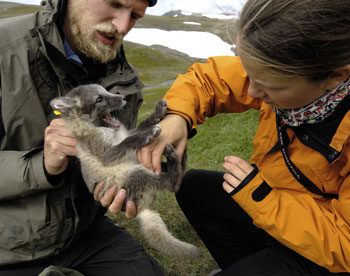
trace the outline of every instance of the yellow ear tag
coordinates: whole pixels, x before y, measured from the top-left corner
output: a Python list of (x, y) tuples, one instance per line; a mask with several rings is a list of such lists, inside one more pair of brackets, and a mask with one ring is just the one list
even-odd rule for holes
[(56, 110), (53, 111), (55, 115), (62, 115), (62, 113), (60, 111)]

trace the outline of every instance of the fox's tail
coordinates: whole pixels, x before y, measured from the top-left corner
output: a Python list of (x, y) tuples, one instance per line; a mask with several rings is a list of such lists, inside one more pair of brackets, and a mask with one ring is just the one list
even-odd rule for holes
[(198, 258), (203, 256), (199, 249), (195, 246), (185, 242), (181, 241), (173, 236), (168, 230), (159, 213), (149, 209), (144, 209), (138, 213), (137, 217), (136, 217), (139, 223), (140, 229), (149, 244), (154, 248), (167, 255), (180, 257), (185, 258)]

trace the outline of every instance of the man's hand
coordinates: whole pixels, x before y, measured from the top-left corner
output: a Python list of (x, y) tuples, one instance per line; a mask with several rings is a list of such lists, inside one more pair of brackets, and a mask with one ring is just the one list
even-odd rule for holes
[(49, 126), (45, 129), (44, 152), (44, 165), (46, 170), (49, 175), (57, 175), (65, 171), (68, 165), (68, 156), (76, 156), (78, 152), (76, 148), (78, 142), (75, 136), (65, 127), (65, 123), (62, 118), (52, 120)]
[(234, 189), (238, 187), (241, 182), (254, 170), (254, 167), (244, 160), (242, 158), (234, 156), (227, 156), (226, 158), (225, 156), (225, 161), (222, 166), (223, 168), (229, 172), (229, 173), (224, 174), (224, 178), (223, 187), (226, 192), (231, 193)]
[[(102, 190), (104, 186), (104, 182), (99, 182), (96, 186), (94, 190), (94, 197), (96, 201), (100, 201), (101, 205), (104, 207), (108, 207), (108, 210), (112, 213), (116, 214), (122, 211), (123, 206), (126, 198), (126, 190), (122, 189), (118, 191), (117, 186), (118, 185), (114, 185), (108, 189), (105, 193), (102, 198), (99, 199), (98, 195)], [(126, 202), (126, 210), (125, 215), (127, 218), (131, 218), (135, 217), (137, 213), (136, 208), (136, 206), (134, 202), (130, 200)]]
[(187, 139), (188, 133), (186, 120), (182, 117), (178, 115), (174, 114), (168, 114), (159, 124), (162, 128), (159, 136), (154, 139), (151, 143), (143, 147), (137, 151), (137, 158), (140, 163), (144, 166), (159, 174), (160, 174), (161, 170), (161, 163), (162, 155), (167, 144), (170, 144), (174, 146), (179, 154), (180, 158), (182, 157), (187, 145)]

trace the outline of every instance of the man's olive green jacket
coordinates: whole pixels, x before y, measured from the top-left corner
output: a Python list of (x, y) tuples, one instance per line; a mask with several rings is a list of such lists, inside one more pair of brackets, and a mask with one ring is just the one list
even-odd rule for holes
[(122, 48), (119, 52), (117, 59), (105, 66), (97, 65), (104, 69), (91, 77), (87, 77), (87, 71), (67, 60), (63, 45), (62, 33), (59, 29), (63, 17), (59, 0), (45, 0), (42, 4), (42, 8), (38, 13), (0, 20), (0, 174), (0, 264), (11, 264), (43, 258), (60, 252), (87, 229), (100, 208), (88, 192), (82, 179), (76, 159), (72, 158), (67, 170), (61, 177), (49, 182), (43, 168), (43, 149), (45, 129), (54, 117), (49, 102), (52, 98), (66, 93), (73, 87), (83, 83), (94, 82), (99, 83), (111, 92), (126, 95), (127, 104), (117, 115), (127, 127), (135, 127), (138, 110), (142, 102), (141, 90), (143, 86), (131, 65), (127, 63)]

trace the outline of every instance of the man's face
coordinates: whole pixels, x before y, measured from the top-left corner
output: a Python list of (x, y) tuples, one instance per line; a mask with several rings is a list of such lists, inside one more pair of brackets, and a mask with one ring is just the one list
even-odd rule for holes
[(81, 54), (94, 59), (103, 63), (115, 59), (118, 50), (125, 36), (135, 24), (138, 19), (143, 17), (148, 6), (148, 0), (68, 0), (68, 5), (66, 18), (63, 29), (67, 40), (72, 48), (78, 55)]

